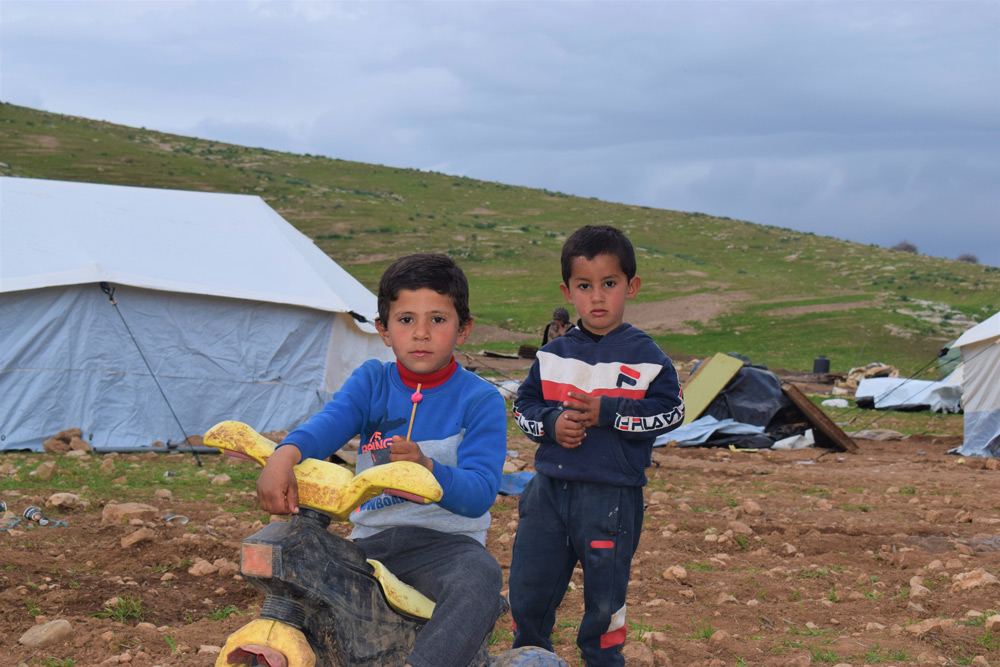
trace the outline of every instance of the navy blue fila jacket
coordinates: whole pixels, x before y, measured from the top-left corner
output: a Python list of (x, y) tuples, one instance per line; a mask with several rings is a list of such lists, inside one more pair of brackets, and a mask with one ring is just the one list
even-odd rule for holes
[[(643, 486), (646, 482), (645, 469), (650, 463), (652, 446), (656, 437), (681, 425), (684, 417), (684, 406), (676, 371), (668, 358), (647, 334), (625, 323), (596, 342), (575, 326), (565, 335), (550, 342), (540, 350), (526, 380), (520, 385), (512, 412), (518, 425), (538, 446), (535, 457), (535, 470), (552, 478), (627, 486)], [(555, 442), (555, 423), (570, 392), (601, 397), (599, 424), (588, 429), (581, 446), (568, 450)]]

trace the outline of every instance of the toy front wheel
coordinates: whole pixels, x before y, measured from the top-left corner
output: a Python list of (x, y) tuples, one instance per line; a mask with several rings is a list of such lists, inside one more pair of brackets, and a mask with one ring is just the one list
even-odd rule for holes
[(313, 667), (316, 663), (315, 655), (301, 631), (281, 622), (267, 619), (257, 619), (238, 630), (229, 637), (216, 662), (214, 667), (230, 667), (234, 665), (244, 667)]
[(491, 658), (488, 667), (567, 667), (566, 663), (554, 653), (538, 647), (523, 647), (512, 649)]

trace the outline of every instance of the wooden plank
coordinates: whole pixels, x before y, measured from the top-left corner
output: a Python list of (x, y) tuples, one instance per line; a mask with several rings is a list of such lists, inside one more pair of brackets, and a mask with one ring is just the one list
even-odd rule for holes
[(682, 388), (684, 397), (685, 411), (684, 426), (698, 418), (719, 393), (743, 366), (743, 361), (723, 353), (717, 353), (714, 357), (702, 363), (685, 382)]
[(858, 453), (858, 448), (856, 443), (801, 391), (794, 385), (788, 382), (782, 382), (781, 386), (784, 393), (804, 414), (814, 428), (814, 435), (817, 446), (853, 453)]

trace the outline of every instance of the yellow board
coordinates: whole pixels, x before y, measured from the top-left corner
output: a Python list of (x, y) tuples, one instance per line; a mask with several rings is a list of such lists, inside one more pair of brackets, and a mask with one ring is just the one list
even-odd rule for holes
[(690, 378), (685, 382), (683, 389), (685, 408), (685, 417), (683, 423), (685, 425), (697, 419), (720, 392), (743, 366), (743, 362), (739, 359), (723, 353), (717, 353), (714, 357), (702, 363)]

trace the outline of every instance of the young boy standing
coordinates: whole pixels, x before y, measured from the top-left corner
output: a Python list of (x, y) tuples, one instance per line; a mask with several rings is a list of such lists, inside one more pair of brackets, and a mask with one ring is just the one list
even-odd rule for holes
[[(352, 538), (370, 559), (380, 560), (392, 573), (437, 602), (407, 659), (410, 667), (468, 667), (503, 609), (501, 603), (502, 574), (499, 565), (484, 547), (491, 507), (496, 498), (506, 451), (506, 407), (502, 396), (492, 385), (455, 363), (454, 348), (466, 341), (473, 324), (468, 305), (469, 288), (462, 270), (446, 255), (417, 254), (397, 259), (382, 275), (378, 290), (378, 332), (397, 357), (395, 362), (367, 361), (357, 369), (321, 411), (290, 433), (270, 457), (256, 485), (262, 508), (274, 514), (298, 513), (298, 493), (292, 467), (305, 458), (325, 459), (359, 433), (364, 444), (357, 460), (357, 472), (388, 461), (413, 461), (429, 469), (444, 490), (440, 502), (422, 505), (384, 494), (368, 501), (352, 514)], [(413, 395), (419, 383), (422, 396), (412, 427), (412, 440), (407, 439)]]
[(585, 609), (576, 640), (587, 667), (623, 666), (620, 650), (626, 637), (625, 604), (632, 558), (639, 543), (643, 517), (643, 488), (655, 437), (682, 424), (684, 408), (676, 371), (668, 358), (647, 334), (623, 322), (625, 302), (637, 295), (640, 285), (633, 246), (624, 233), (610, 226), (586, 226), (573, 233), (562, 246), (562, 293), (580, 315), (576, 326), (540, 350), (526, 380), (521, 384), (513, 407), (518, 427), (539, 445), (535, 457), (536, 474), (519, 497), (519, 521), (509, 579), (510, 603), (515, 629), (514, 647), (537, 646), (552, 650), (550, 637), (559, 606), (578, 560), (583, 567)]

